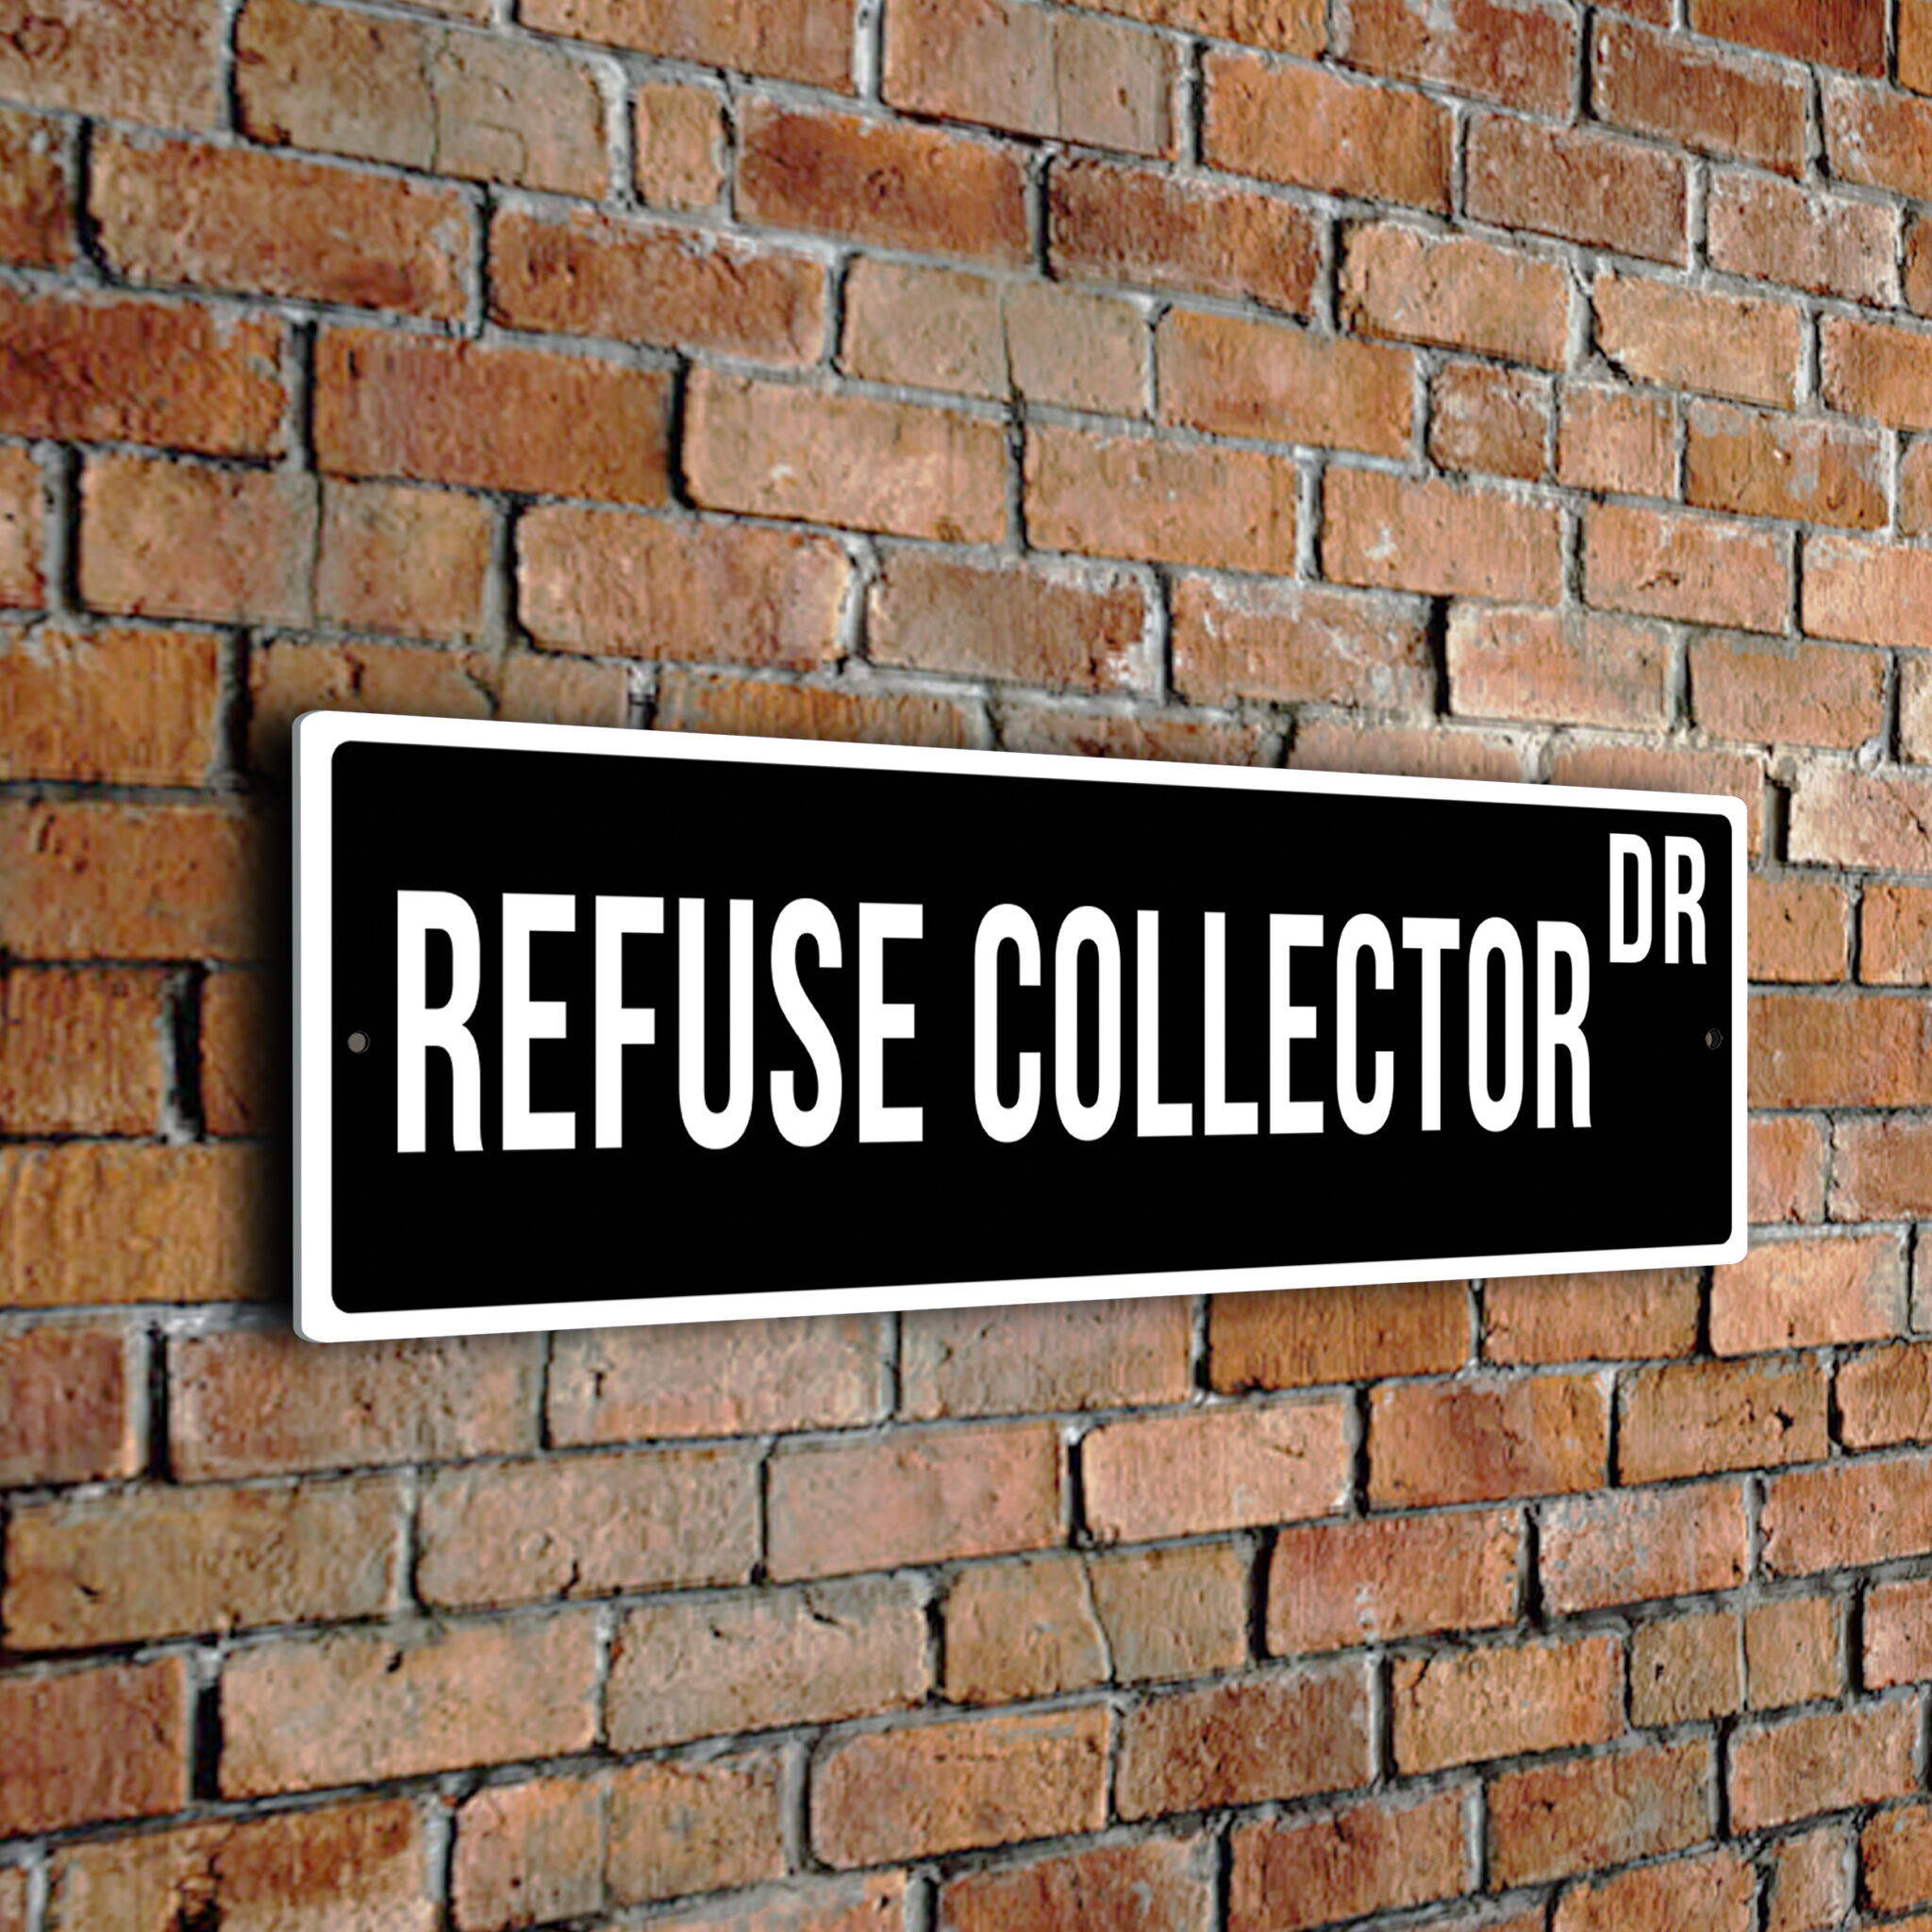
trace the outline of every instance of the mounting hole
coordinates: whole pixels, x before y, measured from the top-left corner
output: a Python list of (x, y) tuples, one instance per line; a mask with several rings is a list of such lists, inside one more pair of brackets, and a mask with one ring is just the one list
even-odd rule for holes
[(358, 1055), (368, 1052), (371, 1043), (370, 1035), (360, 1030), (350, 1033), (346, 1044), (350, 1052)]
[(1715, 1027), (1708, 1029), (1704, 1037), (1704, 1042), (1709, 1050), (1716, 1051), (1723, 1047), (1724, 1037), (1722, 1029)]

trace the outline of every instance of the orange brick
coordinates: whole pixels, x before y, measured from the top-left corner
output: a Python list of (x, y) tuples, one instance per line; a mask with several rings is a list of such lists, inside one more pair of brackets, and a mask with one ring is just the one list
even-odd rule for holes
[(1288, 764), (1294, 769), (1372, 773), (1401, 775), (1514, 781), (1523, 776), (1521, 757), (1513, 743), (1472, 731), (1390, 728), (1363, 725), (1354, 722), (1317, 719), (1298, 722)]
[(1070, 427), (1033, 423), (1025, 434), (1024, 480), (1028, 536), (1039, 546), (1086, 554), (1286, 574), (1294, 569), (1299, 472), (1289, 458), (1200, 444), (1181, 444), (1142, 437), (1099, 436)]
[(1007, 371), (1015, 395), (1103, 413), (1143, 415), (1149, 346), (1143, 319), (1131, 303), (1116, 298), (1074, 291), (1045, 282), (1006, 283), (1000, 295)]
[(594, 1735), (598, 1646), (592, 1611), (575, 1610), (546, 1616), (335, 1632), (319, 1639), (284, 1639), (241, 1652), (228, 1660), (220, 1684), (223, 1740), (219, 1784), (224, 1797), (245, 1797), (576, 1752), (589, 1748)]
[(938, 251), (1010, 267), (1024, 266), (1029, 255), (1024, 167), (1019, 154), (1006, 147), (934, 128), (800, 110), (756, 99), (746, 102), (741, 119), (735, 207), (741, 220), (922, 251)]
[(1771, 1848), (1771, 1884), (1767, 1899), (1766, 1932), (1820, 1932), (1841, 1922), (1852, 1906), (1851, 1854), (1846, 1833), (1839, 1827), (1828, 1827), (1786, 1838)]
[(1640, 495), (1667, 496), (1674, 494), (1674, 431), (1677, 410), (1674, 399), (1600, 387), (1565, 384), (1559, 403), (1557, 437), (1557, 480), (1568, 487)]
[(42, 550), (42, 490), (39, 466), (30, 449), (0, 448), (0, 605), (33, 608), (42, 604), (44, 594)]
[(480, 640), (487, 623), (487, 579), (491, 551), (492, 515), (486, 503), (459, 493), (385, 484), (333, 481), (325, 486), (314, 594), (319, 618), (349, 626), (461, 641)]
[(1875, 0), (1837, 0), (1837, 4), (1818, 7), (1795, 16), (1774, 0), (1690, 0), (1690, 25), (1694, 32), (1743, 43), (1794, 58), (1871, 75), (1883, 74), (1885, 65), (1885, 12)]
[(1126, 1821), (1362, 1787), (1373, 1775), (1369, 1666), (1361, 1661), (1224, 1680), (1207, 1688), (1152, 1696), (1124, 1719), (1116, 1783), (1116, 1808)]
[(71, 183), (66, 163), (61, 125), (53, 118), (8, 109), (0, 115), (0, 260), (30, 266), (64, 267), (71, 263), (76, 250)]
[(1712, 178), (1707, 200), (1707, 251), (1713, 266), (1728, 273), (1876, 306), (1894, 306), (1901, 300), (1897, 269), (1898, 216), (1894, 209), (1868, 202), (1812, 195), (1794, 184), (1728, 171)]
[(1896, 1236), (1883, 1234), (1850, 1238), (1812, 1237), (1769, 1241), (1754, 1248), (1743, 1262), (1716, 1269), (1711, 1292), (1711, 1346), (1718, 1354), (1742, 1354), (1888, 1337), (1905, 1327), (1907, 1288), (1904, 1257)]
[(1608, 1445), (1608, 1392), (1598, 1377), (1549, 1375), (1503, 1380), (1384, 1386), (1371, 1391), (1369, 1412), (1370, 1499), (1377, 1507), (1405, 1507), (1595, 1489), (1603, 1483)]
[(689, 1907), (661, 1922), (674, 1932), (888, 1932), (905, 1918), (907, 1881), (902, 1872), (842, 1879), (812, 1878), (785, 1888)]
[(885, 692), (825, 690), (769, 682), (725, 681), (672, 671), (660, 681), (654, 728), (864, 742), (912, 743), (958, 747), (973, 742), (968, 720), (958, 706), (947, 699)]
[(456, 1843), (448, 1879), (457, 1924), (468, 1932), (591, 1913), (606, 1903), (606, 1848), (611, 1781), (608, 1776), (534, 1779), (485, 1788), (464, 1802), (456, 1816)]
[(537, 30), (637, 49), (671, 59), (792, 80), (841, 92), (852, 92), (852, 18), (840, 0), (773, 0), (755, 15), (719, 8), (703, 0), (672, 0), (672, 4), (640, 7), (627, 0), (525, 0), (522, 22)]
[(1322, 0), (1106, 0), (1104, 10), (1156, 25), (1279, 52), (1310, 58), (1322, 52), (1325, 42), (1326, 29)]
[(0, 1417), (0, 1487), (37, 1486), (131, 1475), (140, 1470), (145, 1452), (143, 1352), (140, 1337), (119, 1326), (59, 1324), (0, 1336), (0, 1367), (8, 1394), (8, 1407)]
[(677, 209), (713, 207), (723, 192), (728, 157), (728, 139), (721, 97), (706, 88), (676, 83), (646, 81), (637, 86), (633, 127), (634, 182), (641, 200), (649, 207)]
[(1106, 1845), (1008, 1866), (971, 1872), (946, 1881), (941, 1893), (941, 1921), (949, 1932), (1016, 1932), (1016, 1928), (1092, 1924), (1145, 1927), (1145, 1932), (1206, 1932), (1210, 1903), (1208, 1840), (1161, 1838), (1134, 1844)]
[(967, 1848), (1098, 1830), (1106, 1821), (1109, 1713), (1101, 1707), (970, 1719), (850, 1738), (823, 1752), (815, 1763), (810, 1798), (810, 1838), (819, 1856), (834, 1867), (879, 1863)]
[[(1862, 1565), (1932, 1551), (1932, 1472), (1921, 1457), (1868, 1457), (1779, 1476), (1768, 1482), (1761, 1516), (1764, 1567), (1772, 1575), (1797, 1575)], [(1822, 1443), (1813, 1456), (1825, 1454)]]
[(1557, 129), (1497, 114), (1475, 118), (1468, 137), (1466, 201), (1471, 216), (1497, 226), (1552, 234), (1582, 243), (1676, 264), (1687, 260), (1687, 164), (1679, 158), (1590, 129)]
[(1913, 430), (1932, 428), (1932, 401), (1928, 401), (1927, 384), (1932, 381), (1932, 336), (1840, 317), (1824, 317), (1820, 323), (1820, 382), (1822, 397), (1827, 407), (1851, 415), (1873, 418), (1889, 426)]
[(824, 329), (824, 275), (820, 264), (806, 256), (750, 248), (725, 238), (580, 211), (557, 220), (499, 209), (491, 224), (491, 314), (508, 327), (639, 342), (689, 345), (791, 368), (816, 359)]
[(1796, 306), (1766, 299), (1730, 297), (1627, 275), (1606, 274), (1598, 276), (1594, 291), (1596, 340), (1604, 354), (1634, 381), (1694, 390), (1786, 408), (1795, 404), (1804, 315)]
[(0, 95), (42, 107), (175, 125), (214, 126), (222, 110), (219, 53), (225, 26), (215, 0), (163, 0), (136, 8), (100, 8), (86, 0), (38, 0), (32, 28), (0, 43)]
[(1861, 908), (1860, 978), (1869, 984), (1919, 985), (1932, 983), (1932, 889), (1874, 881), (1865, 887)]
[(387, 309), (455, 322), (466, 312), (472, 237), (466, 200), (454, 190), (390, 179), (291, 158), (145, 136), (104, 133), (92, 151), (91, 208), (101, 251), (113, 268), (133, 281), (181, 284)]
[(1755, 996), (1751, 1015), (1751, 1106), (1773, 1108), (1841, 1105), (1863, 1107), (1925, 1106), (1932, 1103), (1932, 1071), (1927, 1064), (1932, 1034), (1917, 1002), (1869, 997), (1837, 1001), (1799, 992)]
[[(1106, 1639), (1089, 1587), (1087, 1568), (1079, 1555), (1056, 1554), (995, 1565), (974, 1566), (958, 1576), (946, 1597), (944, 1611), (945, 1696), (957, 1704), (1000, 1704), (1060, 1694), (1104, 1683), (1110, 1674)], [(1245, 1662), (1244, 1645), (1235, 1663)]]
[(1698, 402), (1689, 408), (1685, 500), (1697, 507), (1869, 529), (1881, 527), (1887, 520), (1887, 453), (1879, 434), (1824, 421), (1747, 411), (1724, 405)]
[(1928, 841), (1924, 813), (1927, 790), (1926, 774), (1905, 770), (1868, 775), (1846, 767), (1814, 766), (1800, 769), (1793, 791), (1790, 836), (1790, 856), (1794, 860), (1925, 871)]
[(1870, 1821), (1859, 1837), (1859, 1864), (1868, 1903), (1878, 1910), (1889, 1911), (1923, 1904), (1932, 1896), (1932, 1827), (1928, 1807), (1915, 1805), (1890, 1810)]
[(1173, 153), (1171, 106), (1175, 72), (1173, 47), (1158, 38), (1089, 14), (1043, 12), (1005, 0), (928, 0), (928, 4), (887, 19), (882, 93), (892, 106), (914, 113), (984, 124), (1037, 137), (1151, 156)]
[(1428, 444), (1429, 458), (1441, 470), (1540, 480), (1545, 472), (1552, 392), (1548, 379), (1519, 371), (1495, 369), (1484, 364), (1453, 363), (1439, 370), (1432, 380)]
[(1350, 1484), (1349, 1414), (1344, 1403), (1325, 1403), (1260, 1408), (1226, 1409), (1103, 1424), (1082, 1439), (1081, 1455), (1088, 1524), (1103, 1543), (1200, 1534), (1329, 1514), (1346, 1505)]
[(1839, 1370), (1836, 1390), (1842, 1439), (1849, 1447), (1861, 1448), (1932, 1439), (1932, 1346), (1901, 1344), (1865, 1352), (1845, 1361)]
[(1492, 608), (1457, 602), (1451, 608), (1447, 638), (1447, 671), (1452, 711), (1464, 715), (1658, 729), (1668, 724), (1669, 640), (1651, 625), (1581, 610), (1557, 612)]
[(1622, 1484), (1656, 1482), (1713, 1472), (1821, 1458), (1826, 1452), (1826, 1385), (1815, 1362), (1687, 1362), (1641, 1371), (1623, 1381), (1619, 1420), (1617, 1477)]
[(1766, 878), (1754, 876), (1748, 881), (1749, 975), (1755, 982), (1807, 983), (1840, 980), (1846, 976), (1848, 962), (1846, 896), (1841, 886), (1801, 877)]
[(1918, 1787), (1912, 1762), (1918, 1707), (1912, 1700), (1874, 1704), (1742, 1727), (1732, 1736), (1729, 1748), (1728, 1782), (1731, 1814), (1737, 1827), (1748, 1831), (1907, 1793)]
[(1732, 1610), (1673, 1617), (1641, 1624), (1632, 1632), (1630, 1661), (1632, 1721), (1641, 1726), (1672, 1725), (1737, 1712), (1743, 1704), (1743, 1671), (1740, 1619)]
[(1699, 724), (1717, 736), (1770, 743), (1821, 744), (1851, 749), (1882, 733), (1884, 724), (1884, 661), (1878, 655), (1709, 632), (1692, 638), (1688, 654), (1691, 700)]
[(532, 349), (490, 346), (388, 332), (328, 330), (316, 347), (315, 435), (318, 460), (325, 471), (651, 504), (665, 498), (670, 380), (666, 374)]
[(1676, 1268), (1501, 1278), (1487, 1282), (1484, 1293), (1484, 1358), (1496, 1362), (1550, 1363), (1592, 1360), (1619, 1361), (1691, 1354), (1696, 1342), (1699, 1271)]
[(1225, 581), (1182, 574), (1172, 584), (1170, 616), (1171, 675), (1176, 692), (1194, 704), (1225, 704), (1244, 698), (1265, 703), (1312, 702), (1424, 711), (1433, 707), (1436, 680), (1424, 608), (1416, 601), (1284, 582)]
[(1519, 1519), (1513, 1510), (1482, 1511), (1283, 1527), (1273, 1545), (1267, 1594), (1267, 1646), (1271, 1655), (1291, 1655), (1394, 1641), (1441, 1631), (1497, 1626), (1513, 1621), (1518, 1591)]
[(158, 1127), (164, 1093), (159, 1044), (164, 1022), (166, 985), (161, 974), (142, 971), (15, 970), (0, 977), (0, 1113), (10, 1134), (149, 1134)]
[(510, 1454), (535, 1449), (536, 1352), (522, 1337), (346, 1345), (317, 1352), (286, 1332), (243, 1331), (175, 1339), (170, 1345), (174, 1470), (180, 1480), (194, 1481), (353, 1466)]
[(17, 1649), (58, 1650), (277, 1624), (378, 1616), (400, 1609), (407, 1506), (401, 1484), (394, 1478), (358, 1478), (294, 1489), (145, 1488), (117, 1495), (16, 1507), (8, 1531), (5, 1620), (8, 1641)]
[(1330, 467), (1324, 476), (1322, 556), (1324, 574), (1341, 583), (1514, 601), (1554, 603), (1559, 594), (1562, 565), (1560, 514), (1555, 508), (1519, 502), (1497, 492), (1466, 490), (1437, 481), (1413, 481), (1382, 473)]
[(1751, 160), (1790, 175), (1804, 171), (1806, 131), (1806, 85), (1803, 76), (1770, 61), (1727, 53), (1612, 15), (1597, 19), (1591, 73), (1592, 108), (1598, 119), (1710, 155)]
[(1916, 600), (1932, 591), (1932, 553), (1897, 544), (1828, 535), (1808, 535), (1805, 540), (1802, 616), (1804, 629), (1813, 635), (1888, 646), (1932, 644), (1932, 617), (1922, 616)]
[(1088, 757), (1126, 757), (1148, 759), (1254, 765), (1264, 763), (1270, 741), (1257, 726), (1202, 722), (1187, 716), (1087, 714), (1051, 709), (1037, 705), (1008, 707), (999, 717), (1000, 748), (1011, 751)]
[(1528, 1884), (1685, 1849), (1710, 1837), (1708, 1815), (1715, 1777), (1712, 1747), (1698, 1738), (1676, 1745), (1632, 1751), (1504, 1774), (1491, 1781), (1488, 1795), (1491, 1883), (1501, 1888)]
[(506, 721), (559, 724), (622, 728), (630, 722), (630, 691), (622, 666), (522, 653), (504, 660), (497, 691), (497, 715)]
[(1790, 598), (1791, 552), (1790, 540), (1781, 533), (1716, 519), (1598, 503), (1584, 510), (1583, 557), (1587, 600), (1595, 606), (1747, 630), (1782, 631)]
[(1352, 227), (1346, 234), (1338, 296), (1341, 324), (1353, 331), (1473, 350), (1554, 371), (1565, 360), (1570, 298), (1568, 283), (1557, 266), (1473, 238), (1425, 234), (1404, 225), (1381, 222)]
[(1743, 1496), (1737, 1483), (1712, 1483), (1549, 1504), (1543, 1519), (1540, 1570), (1546, 1603), (1561, 1615), (1655, 1598), (1675, 1597), (1730, 1590), (1743, 1581), (1747, 1566), (1748, 1528)]
[(1839, 75), (1821, 76), (1824, 139), (1831, 175), (1843, 181), (1887, 189), (1922, 200), (1932, 192), (1932, 108), (1888, 86), (1862, 84)]
[(1743, 1621), (1749, 1701), (1754, 1709), (1767, 1709), (1837, 1697), (1843, 1688), (1842, 1621), (1839, 1601), (1826, 1595), (1779, 1600), (1747, 1610)]
[(1568, 9), (1511, 7), (1501, 0), (1453, 0), (1437, 13), (1421, 18), (1400, 0), (1348, 0), (1338, 52), (1349, 64), (1552, 116), (1567, 112), (1577, 51), (1577, 25)]
[(1358, 1805), (1331, 1817), (1258, 1822), (1237, 1826), (1231, 1837), (1228, 1914), (1229, 1932), (1289, 1932), (1370, 1912), (1403, 1908), (1458, 1894), (1467, 1887), (1463, 1834), (1463, 1790), (1450, 1788), (1398, 1806), (1384, 1802)]
[(1637, 1868), (1606, 1879), (1579, 1884), (1564, 1891), (1555, 1915), (1552, 1932), (1752, 1932), (1757, 1921), (1757, 1874), (1740, 1853), (1727, 1847), (1710, 1855)]
[[(1932, 1587), (1925, 1579), (1874, 1583), (1866, 1592), (1863, 1609), (1863, 1684), (1875, 1689), (1932, 1677), (1932, 1644), (1928, 1644), (1926, 1612), (1932, 1606)], [(1868, 1886), (1874, 1903), (1901, 1889), (1880, 1884), (1872, 1873), (1871, 1847), (1867, 1848)], [(1893, 1815), (1919, 1827), (1924, 1821), (1909, 1813)], [(1899, 1903), (1916, 1903), (1932, 1892), (1929, 1889)], [(1915, 1827), (1908, 1835), (1917, 1840), (1922, 1833)]]
[(1372, 1380), (1384, 1376), (1442, 1373), (1461, 1367), (1469, 1354), (1468, 1291), (1460, 1281), (1214, 1295), (1209, 1306), (1209, 1354), (1213, 1385), (1221, 1392)]
[(525, 42), (411, 21), (382, 19), (296, 0), (248, 0), (236, 27), (236, 92), (242, 129), (254, 141), (345, 155), (458, 176), (595, 197), (608, 189), (603, 100), (591, 69), (558, 52)]
[(1318, 226), (1307, 212), (1277, 198), (1211, 182), (1181, 181), (1157, 171), (1071, 159), (1055, 165), (1048, 183), (1048, 247), (1054, 269), (1063, 275), (1252, 299), (1268, 308), (1303, 315), (1311, 308), (1322, 254)]
[[(1932, 529), (1932, 440), (1918, 437), (1904, 444), (1899, 463), (1897, 486), (1897, 517), (1899, 533), (1907, 536), (1920, 536)], [(1932, 247), (1928, 247), (1924, 257), (1927, 275), (1927, 306), (1932, 306)], [(1932, 222), (1926, 225), (1927, 242), (1932, 242)]]
[(1801, 1119), (1755, 1120), (1749, 1124), (1749, 1218), (1752, 1223), (1809, 1222), (1823, 1219), (1824, 1175), (1824, 1138), (1816, 1124)]
[[(480, 719), (492, 716), (491, 666), (476, 655), (375, 644), (328, 645), (320, 643), (278, 642), (258, 647), (250, 655), (250, 762), (258, 770), (282, 770), (288, 763), (291, 728), (297, 715), (311, 709)], [(244, 1063), (253, 1044), (237, 1033), (220, 1040), (221, 1054), (208, 1053), (207, 1065), (225, 1080), (234, 1070), (237, 1094), (254, 1082), (254, 1071)]]
[(1834, 1128), (1831, 1218), (1850, 1222), (1910, 1218), (1931, 1211), (1932, 1194), (1932, 1127), (1923, 1121), (1902, 1118), (1843, 1120)]
[(1185, 1299), (1170, 1297), (948, 1310), (910, 1310), (900, 1319), (900, 1413), (919, 1418), (1124, 1407), (1184, 1401), (1190, 1391), (1191, 1307)]
[(1621, 1641), (1610, 1634), (1557, 1642), (1497, 1646), (1393, 1661), (1391, 1676), (1394, 1763), (1405, 1774), (1439, 1770), (1451, 1765), (1607, 1741), (1623, 1730), (1624, 1660)]
[(12, 1838), (94, 1821), (163, 1815), (188, 1803), (189, 1694), (185, 1658), (172, 1657), (145, 1664), (114, 1664), (46, 1676), (0, 1675), (0, 1732), (9, 1739), (9, 1751), (0, 1758), (0, 1832)]
[(741, 1887), (784, 1876), (787, 1869), (781, 1813), (781, 1764), (773, 1757), (646, 1763), (621, 1769), (611, 1776), (605, 1865), (611, 1901), (622, 1904), (669, 1898), (693, 1891)]
[(1086, 1557), (1089, 1586), (1117, 1682), (1199, 1677), (1236, 1671), (1247, 1661), (1252, 1561), (1239, 1542), (1146, 1550), (1117, 1550)]
[(1932, 92), (1932, 22), (1922, 0), (1901, 0), (1897, 37), (1897, 64), (1900, 85), (1922, 93)]
[(1445, 106), (1416, 92), (1355, 84), (1341, 75), (1318, 67), (1278, 65), (1246, 53), (1216, 51), (1203, 59), (1202, 158), (1230, 172), (1346, 196), (1400, 203), (1447, 213), (1453, 126)]

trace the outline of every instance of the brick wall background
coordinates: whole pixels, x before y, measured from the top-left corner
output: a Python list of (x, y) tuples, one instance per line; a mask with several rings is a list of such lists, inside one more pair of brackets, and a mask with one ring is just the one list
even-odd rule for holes
[[(699, 1932), (1284, 1932), (1343, 1921), (1516, 1932), (1804, 1932), (1920, 1912), (1932, 1898), (1932, 0), (1103, 0), (1078, 8), (1008, 0), (14, 0), (0, 21), (0, 1929), (17, 1932), (291, 1932), (659, 1924)], [(289, 718), (313, 705), (1731, 791), (1752, 813), (1752, 1256), (1722, 1270), (317, 1350), (285, 1329), (281, 773)]]

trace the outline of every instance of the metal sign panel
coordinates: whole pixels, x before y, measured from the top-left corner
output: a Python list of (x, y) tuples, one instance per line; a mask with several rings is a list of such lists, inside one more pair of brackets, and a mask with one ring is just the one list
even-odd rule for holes
[(1745, 814), (1724, 798), (311, 713), (296, 724), (297, 1328), (326, 1341), (1726, 1261), (1745, 1251)]

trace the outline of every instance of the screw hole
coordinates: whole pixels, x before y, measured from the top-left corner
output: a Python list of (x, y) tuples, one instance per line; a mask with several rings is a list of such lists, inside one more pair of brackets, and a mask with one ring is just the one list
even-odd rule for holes
[(365, 1032), (358, 1030), (350, 1034), (346, 1042), (350, 1052), (359, 1055), (367, 1052), (371, 1043), (370, 1036)]
[(1720, 1028), (1712, 1027), (1704, 1036), (1705, 1043), (1709, 1050), (1716, 1051), (1723, 1047), (1724, 1036)]

